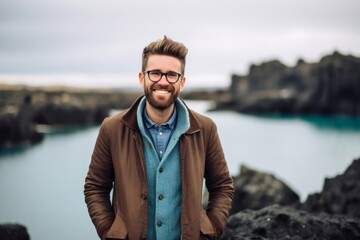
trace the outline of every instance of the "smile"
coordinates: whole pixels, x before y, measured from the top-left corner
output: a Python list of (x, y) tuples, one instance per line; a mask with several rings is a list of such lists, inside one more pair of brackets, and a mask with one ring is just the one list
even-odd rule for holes
[(172, 92), (167, 90), (161, 89), (157, 90), (154, 90), (155, 93), (160, 94), (170, 94), (168, 93)]

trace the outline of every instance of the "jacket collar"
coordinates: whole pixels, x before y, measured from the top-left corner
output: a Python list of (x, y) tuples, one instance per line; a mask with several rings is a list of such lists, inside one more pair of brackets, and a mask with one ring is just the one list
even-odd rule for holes
[[(143, 97), (144, 96), (141, 96), (133, 103), (131, 107), (127, 110), (126, 111), (121, 120), (125, 125), (132, 129), (136, 131), (140, 131), (137, 122), (137, 110), (140, 102)], [(180, 99), (184, 104), (189, 112), (189, 116), (190, 126), (186, 133), (184, 134), (190, 134), (194, 133), (198, 131), (202, 128), (201, 124), (197, 118), (194, 114), (192, 110), (190, 110), (183, 100), (184, 99)]]

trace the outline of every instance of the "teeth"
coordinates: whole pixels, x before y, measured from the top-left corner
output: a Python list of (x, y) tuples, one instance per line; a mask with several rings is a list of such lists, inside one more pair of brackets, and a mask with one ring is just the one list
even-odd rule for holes
[(163, 94), (168, 93), (169, 93), (169, 91), (163, 90), (155, 90), (155, 92)]

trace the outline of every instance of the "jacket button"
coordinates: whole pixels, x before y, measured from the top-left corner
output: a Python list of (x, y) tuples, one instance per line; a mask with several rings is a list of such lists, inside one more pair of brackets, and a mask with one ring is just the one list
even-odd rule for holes
[(165, 170), (162, 168), (160, 168), (159, 171), (161, 173)]
[(160, 227), (161, 227), (163, 223), (161, 222), (163, 221), (157, 221), (157, 226)]
[(161, 200), (165, 199), (164, 198), (164, 196), (163, 195), (159, 195), (158, 199)]
[(145, 194), (141, 194), (141, 198), (144, 200), (148, 199), (147, 198), (147, 195)]

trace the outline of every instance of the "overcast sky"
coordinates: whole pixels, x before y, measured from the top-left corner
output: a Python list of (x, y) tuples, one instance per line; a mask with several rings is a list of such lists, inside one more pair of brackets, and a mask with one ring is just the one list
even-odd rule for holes
[(233, 73), (246, 74), (250, 64), (256, 64), (273, 59), (277, 59), (288, 65), (294, 65), (299, 57), (309, 62), (317, 61), (323, 56), (329, 54), (336, 50), (344, 54), (360, 55), (360, 0), (228, 0), (220, 1), (198, 0), (154, 0), (150, 1), (126, 0), (0, 0), (0, 74), (49, 75), (85, 75), (89, 77), (100, 75), (111, 75), (105, 84), (116, 84), (117, 75), (128, 76), (120, 81), (135, 81), (141, 65), (141, 54), (143, 47), (149, 43), (166, 35), (174, 40), (182, 42), (189, 48), (186, 73), (189, 85), (220, 85)]

